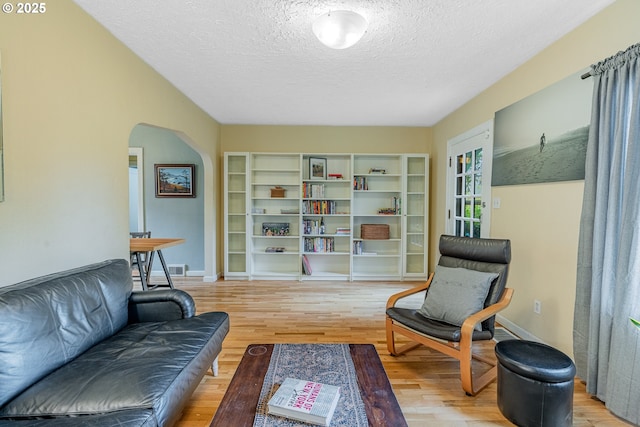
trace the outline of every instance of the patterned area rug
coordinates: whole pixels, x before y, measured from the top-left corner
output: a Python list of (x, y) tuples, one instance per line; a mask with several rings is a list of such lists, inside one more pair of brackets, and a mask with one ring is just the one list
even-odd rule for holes
[(265, 377), (254, 422), (254, 427), (289, 427), (307, 425), (296, 421), (267, 414), (267, 402), (285, 378), (289, 377), (335, 385), (341, 388), (339, 402), (331, 422), (331, 426), (367, 427), (368, 423), (364, 405), (359, 391), (355, 369), (350, 353), (348, 344), (275, 344), (267, 373)]

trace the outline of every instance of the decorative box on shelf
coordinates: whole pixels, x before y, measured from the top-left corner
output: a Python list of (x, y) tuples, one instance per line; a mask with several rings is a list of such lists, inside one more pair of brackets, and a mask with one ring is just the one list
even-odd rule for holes
[(270, 194), (272, 198), (284, 198), (285, 196), (285, 190), (283, 187), (277, 186), (275, 188), (271, 188), (270, 191), (271, 192)]
[(361, 239), (378, 240), (384, 240), (389, 239), (390, 235), (389, 228), (389, 224), (361, 224)]

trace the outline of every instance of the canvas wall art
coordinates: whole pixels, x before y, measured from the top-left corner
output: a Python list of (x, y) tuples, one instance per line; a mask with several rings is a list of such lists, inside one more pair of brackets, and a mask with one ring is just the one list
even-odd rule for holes
[(581, 79), (583, 70), (495, 113), (494, 128), (494, 143), (492, 177), (492, 186), (513, 185), (578, 180), (584, 179), (586, 151), (592, 102), (593, 79)]

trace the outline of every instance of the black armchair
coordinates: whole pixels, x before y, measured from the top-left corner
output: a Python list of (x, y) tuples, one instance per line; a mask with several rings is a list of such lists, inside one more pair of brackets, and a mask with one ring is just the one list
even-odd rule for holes
[[(496, 313), (508, 306), (514, 291), (506, 286), (511, 250), (509, 240), (472, 238), (442, 235), (439, 243), (440, 257), (438, 265), (425, 284), (391, 296), (387, 302), (386, 317), (387, 346), (390, 353), (396, 356), (422, 345), (432, 348), (459, 360), (462, 387), (468, 395), (475, 395), (497, 377), (496, 360), (472, 353), (472, 341), (493, 339)], [(395, 307), (399, 299), (427, 290), (424, 305), (418, 309)], [(490, 369), (474, 381), (472, 369), (472, 358), (490, 365)], [(396, 350), (395, 333), (405, 336), (413, 341)]]

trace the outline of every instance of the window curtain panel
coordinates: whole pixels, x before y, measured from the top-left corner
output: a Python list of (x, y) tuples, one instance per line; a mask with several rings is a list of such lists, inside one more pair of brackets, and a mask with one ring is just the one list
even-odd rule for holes
[(587, 151), (585, 181), (578, 250), (577, 283), (574, 317), (574, 354), (578, 376), (586, 382), (587, 392), (602, 400), (612, 413), (635, 424), (640, 424), (640, 330), (630, 322), (629, 317), (640, 317), (640, 43), (591, 67), (591, 74), (594, 78), (593, 104)]

